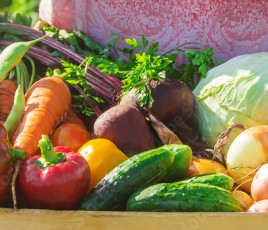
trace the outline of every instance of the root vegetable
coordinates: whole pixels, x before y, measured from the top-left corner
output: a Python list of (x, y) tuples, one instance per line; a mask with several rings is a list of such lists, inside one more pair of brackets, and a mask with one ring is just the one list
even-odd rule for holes
[(251, 186), (251, 194), (254, 200), (257, 201), (261, 200), (268, 199), (268, 163), (266, 163), (259, 168), (254, 177)]
[[(174, 117), (179, 116), (183, 118), (188, 118), (192, 116), (194, 108), (194, 98), (192, 92), (188, 86), (180, 81), (175, 80), (168, 78), (164, 82), (155, 81), (151, 81), (150, 85), (152, 94), (154, 101), (152, 106), (151, 111), (159, 120), (165, 124), (168, 124)], [(136, 106), (138, 99), (137, 95), (134, 90), (132, 90), (121, 99), (120, 104)]]
[(14, 100), (14, 96), (17, 88), (17, 86), (16, 82), (12, 80), (6, 79), (7, 80), (3, 80), (0, 84), (0, 121), (3, 125), (6, 120), (12, 108)]
[(210, 173), (225, 173), (226, 175), (227, 170), (222, 164), (216, 161), (208, 159), (202, 158), (193, 157), (192, 162), (191, 162), (187, 172), (186, 175), (189, 176), (195, 176)]
[(107, 110), (97, 118), (93, 126), (93, 132), (95, 137), (101, 138), (105, 138), (111, 141), (123, 152), (127, 155), (131, 156), (140, 152), (154, 148), (154, 138), (148, 125), (144, 117), (140, 111), (136, 108), (132, 106), (126, 105), (117, 105)]
[(254, 203), (248, 210), (248, 212), (268, 212), (268, 199), (264, 200), (261, 200), (257, 202)]
[(255, 126), (245, 130), (238, 135), (234, 140), (231, 145), (227, 153), (226, 159), (226, 163), (229, 175), (235, 179), (237, 185), (243, 190), (250, 193), (252, 181), (257, 170), (259, 166), (266, 163), (268, 158), (268, 125), (262, 125), (258, 126)]
[(20, 123), (18, 127), (15, 131), (11, 138), (11, 143), (14, 147), (25, 151), (27, 158), (35, 154), (38, 150), (38, 143), (41, 138), (42, 134), (49, 135), (58, 122), (63, 118), (66, 112), (70, 109), (71, 103), (71, 94), (68, 87), (62, 79), (58, 77), (45, 77), (35, 82), (27, 92), (25, 96), (26, 100), (25, 112)]
[(241, 204), (244, 212), (248, 210), (254, 203), (254, 201), (252, 197), (247, 193), (241, 190), (234, 190), (231, 192), (235, 197)]

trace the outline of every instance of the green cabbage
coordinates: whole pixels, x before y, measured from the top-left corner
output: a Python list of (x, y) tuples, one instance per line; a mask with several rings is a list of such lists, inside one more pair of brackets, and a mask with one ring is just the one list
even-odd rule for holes
[[(196, 100), (194, 116), (197, 122), (202, 139), (211, 147), (214, 147), (218, 137), (221, 133), (227, 129), (232, 122), (236, 122), (242, 124), (247, 128), (257, 125), (268, 124), (268, 52), (262, 52), (260, 53), (248, 54), (235, 57), (224, 63), (210, 70), (205, 78), (201, 80), (193, 91)], [(225, 154), (232, 141), (239, 132), (240, 131), (235, 131), (232, 135), (223, 153)]]

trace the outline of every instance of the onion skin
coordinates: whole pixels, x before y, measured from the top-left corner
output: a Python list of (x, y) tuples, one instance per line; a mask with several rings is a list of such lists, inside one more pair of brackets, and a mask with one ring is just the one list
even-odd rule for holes
[(268, 199), (264, 200), (261, 200), (257, 202), (254, 203), (248, 210), (248, 212), (268, 212)]
[(238, 189), (239, 190), (235, 190), (231, 191), (231, 192), (240, 203), (241, 203), (243, 211), (246, 212), (254, 203), (254, 201), (252, 197), (247, 193), (243, 191)]
[(251, 186), (253, 178), (256, 173), (259, 166), (266, 163), (268, 160), (268, 125), (262, 125), (249, 128), (240, 133), (234, 140), (231, 145), (228, 151), (226, 158), (226, 163), (229, 175), (234, 178), (234, 179), (241, 189), (249, 193), (251, 192)]
[(267, 164), (262, 165), (255, 175), (252, 182), (251, 187), (251, 194), (254, 200), (257, 201), (261, 200), (268, 199), (268, 163), (265, 163)]
[(223, 173), (227, 174), (227, 169), (221, 164), (215, 161), (209, 159), (193, 157), (192, 161), (186, 173), (186, 176), (195, 176), (210, 173)]

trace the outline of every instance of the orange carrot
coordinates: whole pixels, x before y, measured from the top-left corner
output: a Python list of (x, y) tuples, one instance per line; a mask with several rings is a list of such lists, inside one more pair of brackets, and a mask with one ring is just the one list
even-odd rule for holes
[(16, 91), (17, 86), (16, 82), (12, 80), (6, 79), (0, 83), (0, 121), (3, 125), (10, 112), (11, 111), (14, 100), (14, 96)]
[(41, 138), (42, 134), (49, 135), (57, 124), (59, 122), (62, 120), (71, 106), (71, 94), (68, 87), (62, 79), (58, 77), (44, 77), (34, 83), (31, 87), (26, 93), (25, 97), (26, 101), (25, 111), (21, 121), (18, 127), (14, 133), (11, 138), (11, 142), (14, 147), (18, 149), (24, 150), (26, 153), (26, 158), (30, 157), (38, 152), (38, 143)]

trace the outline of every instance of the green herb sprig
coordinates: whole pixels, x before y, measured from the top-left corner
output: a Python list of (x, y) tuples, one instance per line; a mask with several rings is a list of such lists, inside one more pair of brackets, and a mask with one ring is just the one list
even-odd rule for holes
[(75, 87), (79, 87), (78, 91), (81, 93), (77, 94), (79, 93), (74, 93), (72, 94), (73, 102), (73, 106), (76, 110), (81, 112), (85, 115), (87, 116), (91, 116), (95, 114), (95, 112), (92, 106), (93, 104), (97, 104), (104, 103), (104, 100), (97, 96), (96, 96), (94, 92), (90, 86), (87, 80), (87, 70), (89, 65), (91, 61), (90, 57), (86, 58), (85, 58), (83, 62), (78, 66), (70, 62), (63, 60), (62, 61), (62, 65), (64, 69), (64, 73), (60, 75), (64, 80), (72, 86)]

